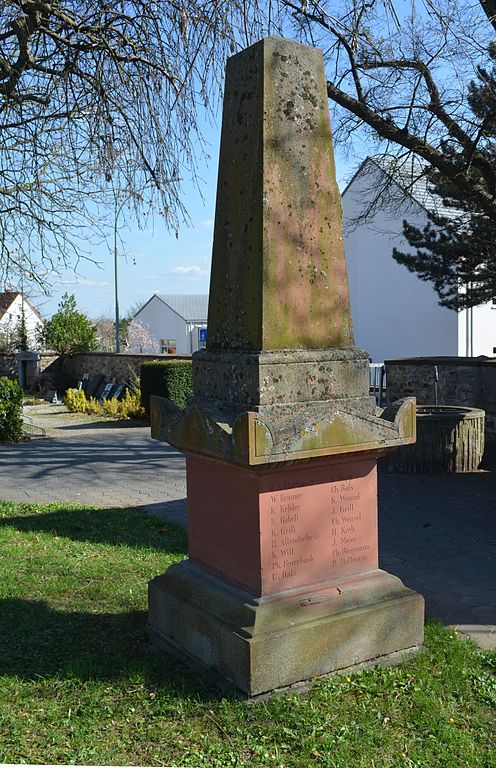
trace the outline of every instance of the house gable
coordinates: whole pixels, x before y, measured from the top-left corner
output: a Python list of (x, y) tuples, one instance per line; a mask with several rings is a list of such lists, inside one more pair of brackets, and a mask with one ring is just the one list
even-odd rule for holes
[[(349, 280), (352, 315), (357, 345), (366, 348), (374, 362), (382, 362), (385, 358), (423, 355), (458, 354), (458, 318), (456, 313), (439, 306), (437, 294), (429, 283), (424, 282), (395, 261), (392, 256), (393, 247), (409, 250), (403, 235), (403, 218), (422, 228), (427, 222), (426, 207), (409, 195), (374, 162), (370, 161), (360, 167), (343, 194), (343, 220), (345, 235), (345, 251)], [(386, 205), (377, 204), (377, 191), (387, 187), (390, 195)]]

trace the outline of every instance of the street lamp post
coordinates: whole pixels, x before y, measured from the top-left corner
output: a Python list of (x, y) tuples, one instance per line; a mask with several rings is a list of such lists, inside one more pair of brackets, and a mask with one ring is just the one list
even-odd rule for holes
[(117, 193), (114, 190), (114, 272), (115, 294), (115, 347), (116, 353), (120, 353), (120, 323), (119, 310), (118, 287), (118, 220), (123, 207), (131, 196), (131, 194), (126, 194), (119, 206)]
[(117, 236), (117, 216), (115, 220), (114, 237), (114, 269), (115, 291), (115, 345), (116, 353), (120, 353), (120, 329), (119, 327), (120, 323), (119, 312), (118, 289), (118, 259)]

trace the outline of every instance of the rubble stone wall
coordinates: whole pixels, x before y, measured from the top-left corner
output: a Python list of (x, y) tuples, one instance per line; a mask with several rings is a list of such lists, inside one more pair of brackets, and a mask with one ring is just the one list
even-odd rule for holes
[(38, 383), (38, 388), (45, 393), (54, 389), (60, 394), (70, 387), (74, 387), (87, 373), (90, 377), (101, 374), (109, 381), (116, 380), (127, 380), (134, 377), (139, 377), (142, 364), (150, 360), (184, 358), (190, 356), (163, 356), (140, 354), (96, 353), (82, 353), (70, 355), (50, 355), (42, 353), (40, 361), (41, 373)]
[[(415, 396), (419, 404), (424, 405), (436, 404), (436, 388), (438, 405), (456, 405), (481, 408), (486, 411), (486, 431), (494, 439), (496, 435), (496, 358), (431, 357), (427, 358), (413, 358), (385, 361), (387, 380), (387, 395), (390, 403), (404, 397)], [(437, 371), (437, 388), (436, 385), (436, 367)]]
[(10, 378), (16, 378), (16, 373), (17, 369), (16, 366), (15, 355), (7, 353), (0, 353), (0, 376), (6, 376)]

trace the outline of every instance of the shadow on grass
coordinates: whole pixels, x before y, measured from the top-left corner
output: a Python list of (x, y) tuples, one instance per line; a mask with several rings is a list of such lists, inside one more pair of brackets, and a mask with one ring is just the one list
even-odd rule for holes
[(97, 614), (55, 611), (42, 601), (7, 599), (0, 601), (0, 614), (2, 618), (0, 629), (0, 674), (14, 676), (26, 680), (38, 680), (42, 678), (73, 679), (83, 682), (92, 680), (125, 681), (139, 676), (148, 687), (167, 689), (175, 696), (188, 699), (217, 700), (222, 695), (207, 678), (193, 672), (178, 658), (170, 654), (155, 652), (149, 644), (146, 634), (147, 613), (138, 611), (115, 614)]
[(175, 554), (187, 554), (187, 532), (174, 523), (167, 520), (167, 510), (170, 505), (172, 521), (179, 502), (173, 501), (161, 503), (162, 520), (157, 519), (134, 507), (93, 509), (89, 508), (74, 508), (61, 506), (53, 511), (37, 512), (35, 505), (14, 505), (15, 510), (25, 510), (26, 514), (8, 515), (9, 504), (0, 506), (0, 514), (5, 514), (0, 520), (0, 528), (10, 527), (22, 532), (53, 534), (76, 541), (151, 549), (158, 551), (165, 551)]

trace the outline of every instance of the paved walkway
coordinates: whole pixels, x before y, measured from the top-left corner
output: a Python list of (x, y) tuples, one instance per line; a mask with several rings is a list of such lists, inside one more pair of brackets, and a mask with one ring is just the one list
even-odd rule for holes
[[(486, 647), (496, 647), (496, 471), (459, 475), (437, 475), (381, 474), (379, 483), (380, 537), (381, 567), (399, 576), (405, 583), (425, 595), (427, 615), (468, 632)], [(136, 506), (160, 517), (186, 525), (185, 458), (167, 444), (151, 440), (148, 427), (124, 426), (66, 413), (64, 408), (47, 404), (28, 409), (36, 423), (49, 429), (54, 438), (8, 446), (0, 445), (0, 498), (15, 501), (71, 501), (103, 506)]]
[[(62, 501), (107, 507), (112, 506), (154, 506), (157, 502), (168, 504), (171, 511), (177, 501), (185, 499), (185, 458), (169, 445), (150, 439), (150, 428), (125, 421), (117, 422), (79, 414), (69, 414), (64, 406), (47, 404), (25, 408), (25, 414), (32, 418), (35, 425), (45, 428), (51, 439), (36, 439), (14, 445), (0, 445), (0, 498), (20, 502), (41, 502)], [(183, 500), (181, 507), (183, 521), (185, 517)]]

